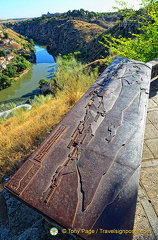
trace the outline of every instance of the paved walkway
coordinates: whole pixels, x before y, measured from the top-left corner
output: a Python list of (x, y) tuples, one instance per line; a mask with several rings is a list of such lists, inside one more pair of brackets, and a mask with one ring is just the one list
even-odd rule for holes
[(143, 156), (141, 169), (140, 176), (140, 183), (139, 188), (137, 205), (134, 230), (141, 230), (142, 233), (134, 233), (133, 240), (158, 240), (158, 78), (157, 78), (152, 79), (151, 84), (150, 91), (150, 95), (148, 107), (146, 126), (144, 141)]

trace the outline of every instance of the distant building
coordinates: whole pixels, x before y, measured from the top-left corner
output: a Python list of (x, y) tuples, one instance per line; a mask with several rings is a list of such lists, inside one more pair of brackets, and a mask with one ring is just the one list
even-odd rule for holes
[(6, 64), (3, 63), (2, 65), (0, 62), (0, 69), (5, 69), (6, 68)]
[(6, 62), (5, 58), (4, 57), (0, 57), (0, 69), (2, 69), (6, 68), (7, 63)]
[(42, 17), (53, 17), (55, 15), (48, 12), (47, 14), (42, 14)]
[(5, 59), (8, 61), (12, 61), (16, 58), (13, 56), (9, 56)]
[(42, 14), (42, 17), (54, 17), (61, 14), (59, 13), (49, 13), (49, 12), (46, 14)]

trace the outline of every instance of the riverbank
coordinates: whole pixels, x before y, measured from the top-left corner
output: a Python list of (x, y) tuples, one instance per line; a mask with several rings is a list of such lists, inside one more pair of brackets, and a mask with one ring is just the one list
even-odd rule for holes
[(53, 71), (54, 73), (55, 63), (54, 58), (47, 52), (46, 47), (35, 45), (35, 47), (36, 63), (30, 63), (31, 65), (15, 79), (14, 84), (13, 83), (10, 87), (3, 89), (0, 93), (0, 102), (1, 102), (17, 98), (21, 98), (21, 97), (26, 95), (26, 94), (34, 92), (39, 86), (39, 83), (40, 79), (44, 78), (49, 79), (53, 77), (54, 76)]
[(21, 75), (22, 72), (29, 67), (30, 62), (36, 61), (35, 60), (34, 48), (33, 45), (34, 45), (33, 40), (28, 40), (23, 36), (10, 29), (5, 26), (1, 26), (0, 29), (0, 81), (0, 90), (7, 88), (12, 85), (19, 74)]
[(36, 56), (35, 52), (31, 52), (30, 55), (31, 53), (31, 59), (27, 60), (30, 62), (30, 65), (27, 69), (23, 70), (20, 74), (19, 72), (19, 76), (14, 78), (15, 81), (19, 80), (19, 79), (25, 75), (27, 72), (28, 74), (28, 70), (29, 72), (32, 66), (32, 64), (35, 64), (36, 62)]
[[(31, 64), (28, 68), (23, 71), (24, 72), (19, 73), (19, 76), (14, 78), (14, 81), (18, 81), (21, 77), (25, 76), (30, 70), (32, 66)], [(14, 83), (13, 82), (13, 84), (14, 84)]]

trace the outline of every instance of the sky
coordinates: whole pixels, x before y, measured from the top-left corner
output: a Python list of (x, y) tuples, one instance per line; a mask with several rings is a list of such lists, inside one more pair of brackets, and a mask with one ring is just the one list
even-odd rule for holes
[[(0, 19), (21, 18), (28, 18), (39, 17), (43, 14), (45, 14), (49, 11), (51, 13), (59, 12), (60, 13), (66, 12), (69, 10), (79, 9), (83, 8), (85, 10), (97, 12), (107, 12), (114, 11), (113, 6), (117, 6), (117, 5), (114, 0), (0, 0)], [(124, 1), (132, 3), (134, 6), (138, 7), (138, 6), (141, 1), (142, 0), (131, 0), (133, 1), (124, 0)]]

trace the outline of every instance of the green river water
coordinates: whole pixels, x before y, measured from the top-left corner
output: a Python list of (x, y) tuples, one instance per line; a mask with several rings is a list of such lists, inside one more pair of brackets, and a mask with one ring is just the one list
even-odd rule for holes
[(38, 88), (39, 84), (38, 83), (40, 79), (44, 78), (48, 79), (53, 77), (53, 75), (54, 69), (56, 65), (55, 64), (54, 58), (48, 53), (45, 47), (41, 46), (35, 45), (36, 53), (36, 64), (32, 64), (31, 68), (30, 69), (25, 75), (21, 77), (11, 86), (5, 89), (0, 91), (0, 102), (12, 99), (21, 97), (26, 94), (31, 92)]

